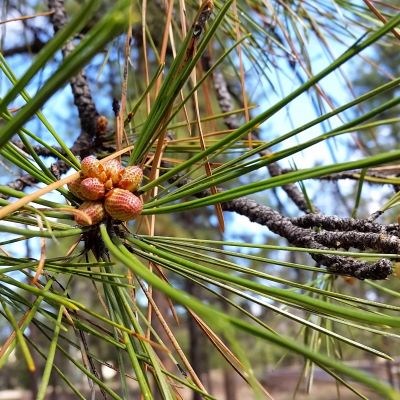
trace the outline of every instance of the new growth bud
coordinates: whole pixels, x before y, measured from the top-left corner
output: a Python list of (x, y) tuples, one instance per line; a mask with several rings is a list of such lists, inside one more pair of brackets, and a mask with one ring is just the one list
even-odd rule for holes
[(127, 221), (135, 218), (143, 211), (143, 204), (140, 198), (133, 194), (139, 187), (143, 178), (143, 172), (141, 168), (137, 166), (131, 166), (124, 168), (120, 162), (116, 159), (109, 160), (103, 164), (93, 156), (88, 156), (83, 159), (81, 163), (81, 177), (68, 184), (69, 190), (78, 198), (85, 201), (78, 209), (83, 212), (75, 214), (75, 220), (79, 225), (88, 226), (96, 224), (102, 221), (107, 214), (114, 219), (121, 221)]
[(89, 226), (97, 224), (101, 222), (105, 217), (105, 210), (102, 202), (98, 201), (97, 202), (91, 201), (86, 201), (81, 204), (78, 209), (83, 213), (75, 213), (75, 221), (78, 225), (85, 226)]
[(82, 160), (81, 165), (81, 170), (82, 174), (85, 178), (89, 177), (98, 178), (101, 182), (105, 182), (106, 176), (103, 165), (94, 156), (87, 156)]
[(104, 185), (98, 178), (90, 177), (82, 180), (80, 186), (80, 193), (86, 201), (87, 200), (93, 200), (93, 201), (102, 199), (104, 197), (105, 193), (105, 189)]
[(135, 218), (142, 212), (143, 208), (143, 204), (140, 198), (136, 196), (132, 193), (127, 190), (116, 188), (107, 193), (104, 205), (107, 213), (114, 219), (122, 221), (127, 221)]
[(114, 186), (120, 181), (121, 177), (123, 174), (125, 169), (117, 159), (113, 159), (104, 163), (104, 169), (106, 173), (107, 179), (108, 180), (110, 179), (112, 183)]
[(82, 200), (86, 199), (82, 196), (81, 191), (81, 185), (82, 179), (80, 178), (78, 178), (73, 181), (67, 184), (67, 186), (70, 192), (78, 198)]
[(123, 173), (118, 183), (118, 187), (129, 191), (132, 192), (136, 191), (139, 187), (142, 181), (143, 177), (143, 172), (141, 168), (137, 166), (128, 166)]

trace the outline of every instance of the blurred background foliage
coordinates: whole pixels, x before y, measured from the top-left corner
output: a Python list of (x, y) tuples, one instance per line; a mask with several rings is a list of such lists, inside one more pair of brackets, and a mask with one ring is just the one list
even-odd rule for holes
[[(313, 1), (247, 0), (203, 2), (193, 0), (122, 2), (93, 1), (85, 16), (80, 1), (49, 2), (79, 22), (65, 39), (83, 51), (65, 55), (65, 40), (56, 43), (51, 12), (44, 2), (6, 0), (1, 7), (1, 97), (5, 100), (16, 86), (18, 94), (0, 105), (2, 206), (70, 174), (88, 152), (103, 158), (131, 144), (135, 145), (132, 156), (123, 155), (123, 163), (141, 163), (145, 170), (143, 217), (122, 228), (104, 224), (94, 229), (76, 228), (68, 205), (79, 204), (64, 188), (42, 196), (39, 212), (26, 207), (3, 216), (1, 226), (0, 389), (26, 389), (32, 398), (227, 398), (302, 398), (400, 398), (398, 369), (399, 285), (396, 273), (398, 254), (356, 246), (327, 245), (336, 255), (347, 257), (350, 250), (357, 259), (372, 262), (384, 257), (392, 259), (395, 272), (384, 282), (337, 275), (311, 258), (308, 251), (270, 230), (267, 223), (250, 222), (249, 216), (222, 211), (221, 205), (244, 195), (286, 217), (297, 217), (310, 211), (364, 220), (383, 208), (390, 198), (396, 206), (399, 183), (398, 149), (399, 121), (399, 7), (395, 1)], [(74, 147), (84, 131), (76, 96), (67, 84), (85, 63), (85, 75), (97, 113), (108, 117), (108, 128), (85, 146)], [(284, 186), (293, 183), (309, 209), (299, 209)], [(382, 226), (396, 223), (397, 208), (389, 208), (377, 221)], [(59, 177), (55, 168), (58, 151), (70, 164)], [(20, 89), (17, 80), (32, 71), (36, 61), (38, 67)], [(341, 107), (362, 95), (363, 100), (339, 112)], [(327, 168), (317, 176), (311, 171), (320, 166)], [(297, 169), (306, 175), (290, 178)], [(335, 129), (344, 133), (328, 138)], [(228, 137), (242, 130), (235, 140)], [(116, 113), (116, 100), (122, 108)]]

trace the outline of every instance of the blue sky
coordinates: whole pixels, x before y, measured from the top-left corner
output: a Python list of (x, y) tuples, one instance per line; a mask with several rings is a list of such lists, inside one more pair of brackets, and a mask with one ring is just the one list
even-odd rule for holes
[[(274, 80), (275, 93), (265, 78), (252, 75), (252, 67), (250, 63), (245, 63), (246, 74), (254, 77), (249, 79), (247, 88), (252, 95), (250, 100), (257, 105), (254, 114), (262, 111), (298, 87), (300, 83), (297, 79), (293, 79), (293, 72), (287, 68), (287, 61), (283, 59), (281, 66), (283, 73), (278, 80), (273, 74), (268, 77)], [(48, 100), (41, 111), (70, 146), (80, 132), (76, 110), (72, 105), (72, 98), (70, 89), (67, 85)], [(315, 109), (308, 95), (303, 94), (261, 126), (264, 139), (275, 138), (307, 122), (316, 117)], [(311, 167), (317, 163), (326, 164), (341, 160), (357, 159), (360, 155), (356, 152), (349, 153), (346, 143), (350, 140), (348, 135), (344, 138), (336, 138), (329, 149), (325, 143), (318, 144), (281, 162), (283, 167), (291, 167), (295, 165), (301, 168)], [(334, 73), (321, 81), (321, 88), (338, 104), (343, 104), (351, 98), (344, 88), (343, 82), (338, 74)], [(317, 72), (328, 65), (329, 61), (325, 51), (321, 47), (320, 42), (310, 35), (308, 45), (308, 50), (311, 55), (314, 72)], [(242, 229), (254, 232), (254, 240), (262, 240), (266, 229), (250, 222), (245, 218), (235, 215), (234, 222), (230, 228), (230, 234), (234, 236), (238, 235)], [(318, 125), (282, 143), (279, 148), (272, 148), (276, 150), (292, 146), (321, 134), (329, 125)], [(29, 86), (29, 91), (32, 96), (46, 79), (51, 79), (52, 72), (56, 65), (52, 63), (49, 68), (44, 70)], [(43, 129), (39, 120), (35, 119), (28, 123), (26, 127), (43, 138), (50, 143), (56, 143), (51, 135)], [(18, 56), (10, 59), (10, 64), (17, 75), (21, 75), (28, 64), (25, 56)], [(7, 24), (7, 42), (12, 43), (20, 34), (20, 22)], [(111, 111), (111, 99), (95, 95), (98, 108)], [(329, 48), (336, 57), (343, 52), (344, 46), (332, 41)], [(0, 75), (0, 95), (4, 95), (9, 87), (4, 76)], [(336, 116), (328, 121), (332, 128), (339, 126), (341, 122)], [(343, 66), (343, 73), (351, 75), (352, 62)], [(346, 192), (346, 185), (349, 191), (353, 190), (354, 185), (350, 183), (344, 183), (342, 187)], [(0, 178), (2, 183), (6, 183), (11, 175), (5, 174)], [(318, 188), (312, 183), (306, 183), (313, 196), (313, 187)], [(36, 23), (43, 26), (44, 18), (38, 18)], [(23, 105), (22, 101), (15, 101), (12, 106)], [(376, 204), (371, 204), (373, 210), (377, 209)], [(49, 159), (45, 161), (49, 164), (55, 160)], [(57, 200), (61, 200), (57, 194), (53, 194)], [(301, 69), (297, 66), (298, 73), (302, 75)], [(355, 40), (348, 38), (349, 44)], [(101, 65), (101, 61), (97, 61), (96, 66)], [(96, 70), (92, 66), (91, 70), (96, 74)], [(325, 103), (325, 109), (330, 110)], [(343, 115), (344, 121), (347, 115)]]

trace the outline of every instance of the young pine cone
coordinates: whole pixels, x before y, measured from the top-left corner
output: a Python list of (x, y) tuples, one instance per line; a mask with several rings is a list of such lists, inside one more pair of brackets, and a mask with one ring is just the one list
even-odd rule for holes
[(107, 213), (115, 220), (126, 221), (136, 218), (143, 210), (143, 204), (140, 198), (134, 195), (134, 194), (127, 190), (117, 188), (112, 190), (107, 193), (104, 205)]
[(79, 192), (82, 197), (86, 200), (93, 200), (91, 201), (99, 200), (103, 198), (105, 194), (105, 188), (103, 183), (97, 178), (92, 177), (88, 177), (88, 178), (83, 179), (80, 184), (80, 190)]
[(85, 178), (89, 177), (98, 178), (101, 182), (105, 182), (107, 178), (103, 165), (100, 162), (95, 156), (86, 156), (81, 162), (81, 170), (82, 174)]
[(103, 164), (104, 169), (107, 177), (107, 184), (110, 179), (111, 181), (109, 185), (110, 186), (114, 187), (120, 180), (122, 175), (123, 175), (125, 169), (120, 162), (116, 159), (111, 159)]
[(85, 200), (81, 192), (81, 186), (82, 178), (78, 178), (67, 184), (67, 186), (70, 192), (78, 198), (82, 200)]
[(83, 215), (80, 213), (76, 213), (74, 217), (77, 224), (83, 226), (89, 226), (97, 224), (101, 222), (105, 217), (105, 210), (102, 202), (96, 201), (98, 202), (92, 201), (85, 201), (80, 205), (79, 210), (85, 214)]
[(141, 168), (137, 166), (128, 166), (124, 171), (118, 183), (118, 187), (129, 191), (132, 192), (136, 191), (139, 187), (142, 181), (143, 177), (143, 172)]

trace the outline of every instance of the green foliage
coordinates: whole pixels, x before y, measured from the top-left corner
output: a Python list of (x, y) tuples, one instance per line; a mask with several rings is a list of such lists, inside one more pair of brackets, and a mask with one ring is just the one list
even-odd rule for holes
[[(337, 9), (320, 2), (318, 10), (301, 2), (271, 2), (276, 22), (262, 1), (216, 1), (210, 17), (210, 1), (197, 10), (196, 2), (187, 1), (188, 29), (176, 20), (183, 10), (176, 6), (171, 24), (174, 40), (170, 36), (164, 57), (157, 49), (164, 38), (160, 33), (161, 14), (138, 22), (145, 3), (136, 9), (124, 0), (107, 10), (71, 54), (67, 56), (33, 96), (28, 94), (29, 82), (39, 74), (73, 35), (82, 30), (103, 2), (90, 0), (81, 12), (43, 48), (20, 79), (1, 55), (0, 68), (12, 87), (1, 101), (0, 156), (44, 186), (58, 190), (58, 201), (44, 193), (27, 197), (27, 193), (0, 185), (1, 200), (0, 275), (1, 333), (6, 323), (14, 335), (1, 334), (0, 367), (5, 369), (14, 350), (19, 349), (29, 372), (43, 365), (37, 398), (44, 399), (54, 375), (79, 398), (87, 398), (74, 376), (78, 370), (90, 380), (92, 387), (115, 399), (131, 398), (133, 380), (144, 399), (153, 399), (156, 389), (164, 399), (179, 398), (177, 384), (212, 399), (189, 365), (175, 337), (172, 318), (159, 312), (152, 293), (163, 293), (179, 320), (193, 314), (211, 344), (245, 380), (260, 399), (267, 396), (255, 373), (259, 364), (247, 354), (245, 347), (254, 340), (274, 346), (270, 362), (282, 357), (304, 361), (307, 368), (314, 363), (362, 398), (353, 380), (387, 399), (399, 399), (400, 394), (386, 382), (345, 363), (348, 354), (355, 358), (369, 355), (391, 361), (397, 346), (382, 347), (383, 340), (398, 341), (400, 328), (398, 285), (394, 277), (380, 284), (370, 281), (357, 282), (363, 293), (355, 295), (328, 269), (316, 265), (306, 254), (327, 254), (371, 262), (384, 257), (396, 262), (400, 256), (382, 251), (317, 249), (279, 243), (259, 244), (243, 233), (243, 241), (231, 241), (230, 225), (239, 223), (228, 216), (225, 237), (209, 226), (213, 211), (220, 217), (219, 205), (251, 194), (273, 206), (273, 190), (298, 182), (311, 203), (314, 197), (312, 180), (356, 170), (360, 185), (347, 202), (362, 206), (366, 182), (399, 185), (399, 177), (368, 174), (369, 169), (398, 162), (400, 150), (367, 148), (358, 150), (350, 159), (339, 151), (336, 159), (304, 168), (296, 158), (296, 170), (265, 178), (264, 169), (279, 161), (292, 166), (293, 157), (312, 153), (316, 144), (344, 149), (355, 135), (362, 140), (369, 129), (393, 126), (399, 119), (386, 119), (386, 114), (400, 103), (398, 93), (399, 77), (378, 82), (360, 95), (344, 101), (322, 88), (328, 77), (346, 74), (343, 68), (360, 61), (357, 57), (377, 43), (392, 44), (392, 32), (400, 24), (400, 15), (387, 16), (387, 22), (381, 23), (361, 5), (336, 1)], [(80, 165), (56, 126), (51, 126), (40, 108), (105, 46), (116, 46), (122, 31), (145, 32), (147, 61), (141, 55), (122, 83), (128, 83), (125, 122), (127, 142), (120, 141), (116, 146), (135, 145), (131, 154), (121, 156), (125, 164), (141, 164), (147, 173), (140, 192), (145, 202), (142, 217), (124, 227), (108, 219), (98, 226), (85, 228), (73, 226), (73, 212), (78, 202), (58, 180), (37, 150), (37, 144), (77, 171)], [(230, 72), (233, 80), (245, 93), (248, 80), (260, 79), (273, 99), (259, 100), (259, 108), (238, 104), (230, 112), (219, 109), (218, 99), (210, 94), (213, 73), (221, 69)], [(256, 131), (308, 98), (314, 103), (316, 118), (310, 113), (307, 123), (281, 124), (264, 138), (249, 138)], [(320, 69), (306, 47), (316, 40), (328, 54), (329, 64)], [(109, 385), (96, 371), (111, 362), (117, 374), (117, 386)], [(272, 82), (275, 74), (279, 83), (288, 78), (297, 83), (289, 93), (280, 92)], [(165, 341), (153, 325), (156, 318), (165, 323), (169, 341)], [(17, 113), (9, 110), (10, 104), (19, 95), (26, 103)], [(390, 200), (379, 198), (382, 211), (398, 204), (398, 194)], [(198, 66), (206, 54), (216, 58), (209, 70), (203, 70)], [(25, 127), (33, 117), (45, 132), (42, 136)], [(236, 128), (226, 130), (225, 121), (234, 112), (240, 122)], [(38, 251), (34, 257), (22, 254), (22, 245), (28, 242)], [(184, 282), (197, 284), (201, 297), (185, 291)], [(165, 358), (187, 371), (187, 377), (166, 365)], [(290, 63), (294, 57), (302, 69), (302, 76)], [(115, 133), (101, 139), (114, 146)], [(43, 340), (37, 342), (29, 333), (34, 328)], [(24, 152), (15, 144), (14, 134), (23, 142)], [(9, 212), (19, 199), (30, 200)], [(345, 49), (340, 56), (333, 56), (339, 45)], [(243, 110), (259, 113), (247, 119)], [(56, 150), (48, 143), (52, 140), (61, 146)], [(353, 86), (345, 75), (349, 95)], [(252, 72), (240, 73), (243, 64)], [(339, 14), (347, 24), (335, 22)], [(283, 68), (280, 59), (290, 65)], [(287, 208), (288, 214), (299, 211)]]

